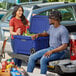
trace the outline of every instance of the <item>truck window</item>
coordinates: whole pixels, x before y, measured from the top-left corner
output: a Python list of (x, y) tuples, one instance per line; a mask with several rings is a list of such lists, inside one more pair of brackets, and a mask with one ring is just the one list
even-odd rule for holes
[(69, 7), (66, 7), (55, 9), (46, 10), (46, 11), (40, 13), (39, 15), (44, 15), (48, 16), (50, 14), (50, 10), (51, 11), (57, 10), (61, 12), (62, 16), (62, 21), (75, 21), (74, 12), (72, 7), (68, 6)]
[(60, 11), (62, 15), (62, 20), (65, 21), (75, 21), (74, 17), (74, 13), (72, 7), (63, 7), (65, 8), (54, 9)]

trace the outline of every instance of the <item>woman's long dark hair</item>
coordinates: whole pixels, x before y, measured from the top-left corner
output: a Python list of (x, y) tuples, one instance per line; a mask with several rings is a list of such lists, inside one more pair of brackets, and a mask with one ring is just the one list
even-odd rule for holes
[[(16, 5), (13, 12), (12, 13), (12, 18), (16, 16), (16, 13), (19, 8), (22, 8), (23, 13), (24, 12), (23, 7), (20, 5)], [(21, 20), (24, 25), (26, 25), (26, 20), (24, 19), (26, 19), (24, 15), (22, 13)]]

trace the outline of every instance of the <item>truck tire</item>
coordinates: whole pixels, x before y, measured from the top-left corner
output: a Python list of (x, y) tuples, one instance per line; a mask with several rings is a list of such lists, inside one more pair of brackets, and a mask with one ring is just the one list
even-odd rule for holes
[(61, 66), (56, 65), (58, 66), (55, 66), (55, 69), (54, 69), (56, 73), (60, 74), (64, 74), (60, 67)]
[(55, 66), (53, 67), (55, 68), (48, 68), (48, 71), (51, 72), (60, 74), (64, 74), (60, 67), (57, 65)]

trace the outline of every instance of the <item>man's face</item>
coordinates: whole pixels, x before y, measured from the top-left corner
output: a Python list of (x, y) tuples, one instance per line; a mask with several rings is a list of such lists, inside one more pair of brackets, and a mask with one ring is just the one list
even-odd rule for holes
[(55, 19), (50, 19), (49, 17), (49, 24), (54, 24), (55, 23)]

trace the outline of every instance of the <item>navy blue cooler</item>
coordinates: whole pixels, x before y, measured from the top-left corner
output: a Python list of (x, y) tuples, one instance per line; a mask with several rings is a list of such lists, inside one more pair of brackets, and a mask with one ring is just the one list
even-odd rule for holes
[[(26, 36), (16, 35), (18, 36), (14, 36), (14, 41), (15, 45), (14, 43), (14, 49), (15, 53), (25, 54), (30, 55), (30, 54), (45, 48), (48, 48), (49, 46), (49, 37), (38, 37), (37, 39), (33, 40), (32, 41), (31, 36)], [(36, 33), (34, 34), (41, 33), (48, 30), (49, 28), (49, 21), (47, 16), (36, 15), (35, 17), (34, 15), (31, 19), (30, 28), (29, 29), (30, 33)]]

